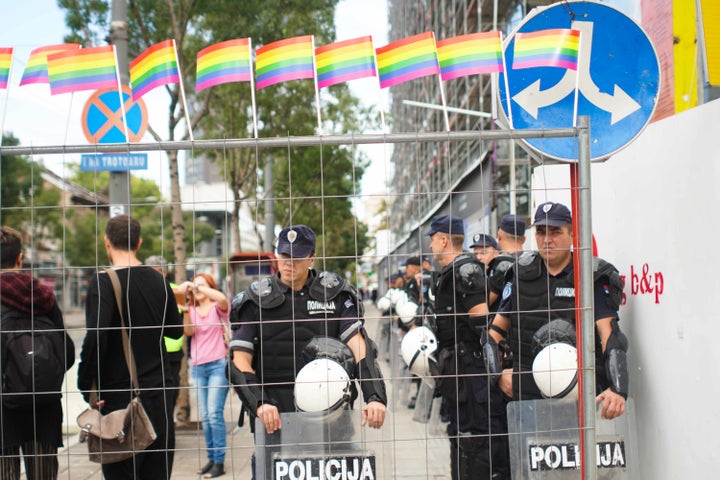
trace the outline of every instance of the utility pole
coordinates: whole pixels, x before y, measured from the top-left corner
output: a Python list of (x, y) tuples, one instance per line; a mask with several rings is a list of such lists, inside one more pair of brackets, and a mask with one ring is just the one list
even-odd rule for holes
[[(111, 42), (115, 47), (120, 77), (121, 85), (129, 85), (128, 38), (127, 7), (127, 0), (112, 0), (110, 35)], [(130, 201), (130, 171), (111, 171), (109, 187), (110, 211), (110, 217), (129, 213)]]

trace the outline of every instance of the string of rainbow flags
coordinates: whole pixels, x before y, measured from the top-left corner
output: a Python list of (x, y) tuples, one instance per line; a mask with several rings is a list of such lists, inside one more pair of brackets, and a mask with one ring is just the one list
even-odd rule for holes
[[(321, 128), (319, 90), (341, 83), (368, 77), (377, 77), (380, 90), (425, 76), (438, 75), (447, 131), (449, 126), (442, 82), (470, 75), (495, 74), (506, 71), (501, 32), (495, 31), (467, 34), (437, 41), (432, 31), (408, 37), (375, 49), (371, 35), (337, 42), (315, 48), (313, 35), (298, 36), (277, 41), (257, 48), (254, 55), (251, 38), (243, 38), (225, 41), (211, 45), (198, 52), (195, 90), (199, 92), (218, 85), (236, 82), (249, 82), (252, 95), (254, 133), (257, 139), (257, 120), (255, 116), (255, 91), (284, 81), (314, 79), (319, 132)], [(77, 44), (60, 44), (36, 48), (29, 56), (19, 85), (48, 83), (51, 95), (112, 88), (121, 89), (114, 45), (84, 48)], [(550, 29), (515, 35), (512, 69), (554, 67), (577, 70), (580, 31), (571, 29)], [(179, 83), (184, 109), (187, 115), (185, 93), (175, 41), (165, 40), (150, 47), (129, 63), (130, 81), (133, 102), (159, 86)], [(8, 89), (12, 64), (13, 48), (0, 48), (0, 89)], [(186, 115), (189, 135), (193, 140), (189, 119)], [(252, 73), (253, 57), (255, 61), (254, 77)]]

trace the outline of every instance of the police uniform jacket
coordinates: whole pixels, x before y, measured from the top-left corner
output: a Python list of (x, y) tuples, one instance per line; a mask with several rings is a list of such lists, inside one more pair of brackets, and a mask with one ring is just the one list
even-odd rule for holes
[[(272, 391), (273, 386), (292, 388), (297, 372), (302, 368), (301, 355), (304, 346), (316, 336), (328, 336), (346, 342), (359, 331), (363, 324), (361, 312), (356, 295), (343, 278), (333, 273), (311, 270), (307, 282), (300, 291), (294, 291), (279, 280), (279, 275), (264, 278), (256, 282), (234, 301), (230, 317), (234, 331), (230, 349), (244, 351), (253, 355), (253, 368), (266, 389)], [(331, 288), (325, 288), (320, 285), (321, 281), (332, 284)], [(282, 401), (286, 405), (292, 404)]]
[[(564, 319), (575, 325), (575, 293), (572, 260), (558, 275), (550, 275), (538, 252), (525, 252), (518, 260), (512, 271), (507, 274), (510, 278), (504, 289), (501, 303), (498, 312), (509, 318), (511, 326), (508, 339), (514, 356), (513, 371), (519, 376), (514, 376), (513, 385), (513, 399), (519, 400), (543, 398), (532, 376), (532, 341), (534, 333), (542, 326), (555, 319)], [(612, 265), (602, 259), (594, 258), (594, 288), (595, 320), (611, 317), (617, 319), (622, 287), (617, 271)], [(599, 392), (606, 387), (600, 340), (596, 333), (596, 364)]]

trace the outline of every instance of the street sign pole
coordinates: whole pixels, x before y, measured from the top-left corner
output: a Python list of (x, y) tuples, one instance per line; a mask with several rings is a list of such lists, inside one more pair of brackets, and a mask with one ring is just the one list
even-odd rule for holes
[[(120, 76), (121, 85), (129, 85), (129, 77), (128, 49), (127, 44), (128, 36), (127, 13), (127, 0), (112, 0), (112, 13), (110, 37), (112, 42), (115, 46)], [(129, 171), (110, 171), (109, 196), (111, 206), (110, 211), (110, 216), (113, 217), (125, 213), (129, 213), (130, 195), (130, 176)]]

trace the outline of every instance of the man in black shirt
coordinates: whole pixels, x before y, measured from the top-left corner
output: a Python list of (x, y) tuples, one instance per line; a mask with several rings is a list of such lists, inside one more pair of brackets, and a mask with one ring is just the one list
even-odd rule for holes
[[(140, 478), (169, 479), (171, 474), (174, 456), (175, 440), (173, 410), (175, 384), (168, 359), (163, 337), (182, 338), (183, 329), (174, 295), (170, 286), (161, 273), (149, 266), (145, 266), (136, 256), (141, 243), (139, 222), (126, 214), (109, 219), (105, 233), (105, 245), (109, 259), (119, 278), (122, 290), (122, 307), (125, 324), (130, 330), (130, 344), (136, 363), (141, 400), (157, 434), (157, 439), (144, 451), (127, 460), (102, 466), (103, 476), (108, 479), (131, 479)], [(98, 391), (98, 406), (103, 414), (127, 407), (134, 394), (124, 354), (121, 333), (121, 321), (112, 284), (106, 272), (99, 272), (89, 283), (86, 305), (86, 336), (83, 343), (78, 372), (78, 386), (86, 401), (90, 401), (90, 391)]]

